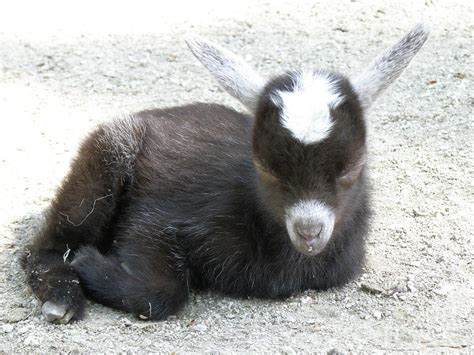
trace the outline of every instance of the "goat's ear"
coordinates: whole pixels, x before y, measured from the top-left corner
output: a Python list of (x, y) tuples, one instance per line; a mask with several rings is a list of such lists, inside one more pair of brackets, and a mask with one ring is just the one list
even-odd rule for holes
[(200, 36), (193, 36), (187, 38), (186, 42), (194, 55), (210, 72), (224, 88), (228, 92), (244, 104), (250, 112), (254, 113), (257, 107), (259, 96), (265, 84), (265, 82), (259, 74), (252, 68), (239, 56), (216, 44)]
[(396, 43), (385, 51), (370, 64), (359, 76), (352, 80), (355, 89), (358, 95), (364, 109), (368, 109), (382, 92), (392, 83), (397, 79), (426, 41), (429, 33), (429, 28), (423, 24), (418, 24)]

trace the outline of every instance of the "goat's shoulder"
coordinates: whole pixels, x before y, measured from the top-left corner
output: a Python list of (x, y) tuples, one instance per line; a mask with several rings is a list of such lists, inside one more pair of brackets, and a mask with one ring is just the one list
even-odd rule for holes
[(154, 159), (165, 160), (178, 166), (183, 163), (182, 169), (189, 165), (227, 164), (231, 161), (241, 160), (251, 155), (251, 146), (250, 142), (252, 118), (231, 108), (222, 105), (199, 103), (189, 105), (143, 111), (137, 114), (147, 124), (147, 138), (145, 144), (146, 149)]
[(169, 132), (178, 132), (183, 133), (190, 130), (196, 133), (207, 133), (213, 135), (221, 136), (227, 133), (249, 133), (252, 122), (252, 116), (240, 112), (234, 109), (223, 105), (206, 103), (195, 103), (187, 105), (157, 109), (143, 110), (136, 115), (146, 121), (148, 125), (162, 129), (167, 128)]

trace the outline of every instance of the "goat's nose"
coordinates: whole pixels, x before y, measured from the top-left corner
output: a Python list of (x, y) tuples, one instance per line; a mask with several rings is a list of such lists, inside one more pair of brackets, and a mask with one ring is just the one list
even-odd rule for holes
[(298, 236), (303, 239), (307, 241), (313, 240), (320, 237), (323, 228), (323, 224), (319, 223), (295, 222), (295, 230)]

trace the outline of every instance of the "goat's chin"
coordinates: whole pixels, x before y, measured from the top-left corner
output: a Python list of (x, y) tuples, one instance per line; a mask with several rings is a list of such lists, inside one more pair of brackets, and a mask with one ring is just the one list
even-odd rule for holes
[(325, 248), (327, 244), (327, 243), (322, 244), (324, 245), (319, 245), (316, 247), (310, 247), (306, 244), (303, 242), (291, 240), (292, 244), (296, 251), (307, 256), (315, 256), (321, 253)]

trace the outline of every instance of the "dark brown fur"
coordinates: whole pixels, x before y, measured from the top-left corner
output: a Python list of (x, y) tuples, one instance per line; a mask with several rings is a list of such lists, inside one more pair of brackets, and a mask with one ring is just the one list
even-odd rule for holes
[[(74, 320), (81, 318), (84, 295), (104, 304), (133, 313), (142, 318), (162, 319), (178, 310), (187, 298), (190, 287), (215, 289), (230, 295), (278, 298), (309, 288), (323, 289), (345, 283), (359, 272), (364, 256), (364, 239), (368, 210), (364, 173), (347, 189), (341, 190), (336, 181), (349, 166), (354, 154), (365, 146), (364, 126), (355, 96), (340, 110), (337, 130), (343, 135), (318, 148), (301, 146), (273, 123), (276, 116), (263, 97), (259, 117), (269, 117), (255, 122), (252, 118), (222, 106), (199, 104), (169, 109), (144, 111), (129, 118), (102, 125), (85, 140), (71, 169), (51, 206), (45, 226), (26, 251), (23, 261), (29, 284), (41, 301), (50, 301), (76, 311)], [(305, 196), (319, 197), (334, 206), (351, 205), (349, 212), (344, 207), (333, 239), (324, 252), (316, 257), (306, 257), (293, 249), (279, 215), (284, 204)], [(260, 161), (270, 179), (258, 179), (253, 159)], [(268, 86), (268, 91), (281, 84), (281, 77)], [(256, 154), (252, 156), (251, 131)], [(62, 258), (67, 250), (71, 250), (66, 261)]]

